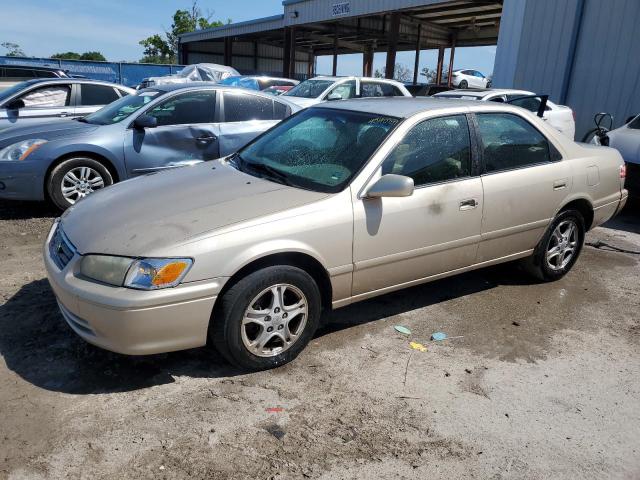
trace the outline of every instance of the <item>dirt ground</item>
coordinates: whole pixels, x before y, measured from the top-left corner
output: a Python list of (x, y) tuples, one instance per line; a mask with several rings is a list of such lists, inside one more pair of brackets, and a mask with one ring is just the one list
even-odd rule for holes
[[(0, 203), (0, 479), (77, 479), (148, 478), (267, 479), (462, 478), (495, 479), (640, 479), (640, 255), (587, 246), (573, 271), (560, 282), (539, 285), (509, 266), (487, 269), (395, 293), (339, 310), (297, 361), (276, 370), (249, 374), (239, 373), (206, 348), (149, 357), (128, 357), (106, 352), (84, 343), (63, 322), (44, 274), (40, 249), (54, 213), (40, 205)], [(640, 251), (640, 207), (636, 206), (609, 224), (590, 232), (587, 240)], [(428, 340), (434, 330), (457, 337), (437, 344)], [(408, 338), (394, 331), (393, 325), (406, 325), (414, 333)], [(426, 353), (410, 349), (410, 339), (427, 345)]]

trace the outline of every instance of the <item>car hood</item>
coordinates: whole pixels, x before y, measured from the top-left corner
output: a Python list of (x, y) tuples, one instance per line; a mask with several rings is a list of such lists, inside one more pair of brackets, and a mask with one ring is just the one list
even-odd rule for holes
[(223, 162), (213, 161), (144, 176), (122, 182), (90, 195), (67, 210), (61, 220), (64, 232), (81, 254), (96, 253), (130, 256), (162, 255), (165, 251), (196, 236), (225, 227), (299, 206), (325, 198), (327, 194), (289, 187), (245, 174)]
[(316, 104), (321, 102), (321, 100), (314, 98), (308, 98), (283, 95), (282, 98), (287, 100), (301, 107), (301, 108), (305, 108)]
[(620, 128), (609, 132), (608, 135), (610, 141), (609, 145), (619, 151), (626, 162), (631, 163), (640, 164), (640, 130), (628, 128), (624, 126)]
[(70, 136), (87, 133), (93, 131), (100, 126), (84, 123), (73, 120), (56, 120), (56, 121), (31, 124), (24, 126), (19, 125), (0, 130), (0, 148), (1, 148), (25, 139), (32, 139), (36, 138), (40, 139), (53, 140), (62, 137)]

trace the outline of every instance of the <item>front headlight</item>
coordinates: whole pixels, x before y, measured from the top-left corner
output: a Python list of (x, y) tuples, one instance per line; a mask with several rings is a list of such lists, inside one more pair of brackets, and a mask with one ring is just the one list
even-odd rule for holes
[(25, 159), (34, 151), (42, 145), (47, 142), (47, 140), (41, 139), (31, 139), (18, 142), (8, 146), (1, 150), (0, 151), (0, 161), (20, 161)]
[(152, 290), (176, 286), (181, 282), (193, 263), (193, 259), (185, 258), (158, 258), (136, 259), (104, 255), (85, 255), (82, 260), (80, 266), (80, 273), (85, 277), (114, 286), (122, 286), (135, 289)]

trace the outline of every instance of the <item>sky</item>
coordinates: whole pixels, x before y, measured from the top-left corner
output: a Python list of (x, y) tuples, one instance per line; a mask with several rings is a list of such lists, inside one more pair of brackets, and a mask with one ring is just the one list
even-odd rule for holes
[[(139, 41), (155, 33), (161, 33), (170, 26), (173, 13), (178, 9), (189, 9), (192, 0), (0, 0), (0, 10), (2, 14), (2, 27), (0, 31), (0, 42), (16, 42), (28, 56), (46, 57), (59, 52), (73, 51), (81, 53), (87, 51), (100, 51), (110, 61), (138, 61), (143, 55), (143, 49), (138, 45)], [(199, 0), (199, 5), (203, 11), (212, 13), (214, 19), (237, 22), (283, 13), (282, 0)], [(495, 47), (456, 48), (454, 68), (478, 69), (487, 75), (493, 71)], [(338, 62), (338, 75), (362, 74), (362, 55), (340, 55)], [(421, 53), (420, 70), (424, 67), (435, 68), (437, 61), (437, 51), (429, 50)], [(331, 74), (331, 57), (318, 57), (317, 74)], [(413, 70), (414, 52), (399, 52), (396, 60)], [(374, 69), (381, 69), (385, 63), (385, 53), (377, 53), (374, 58)], [(6, 52), (0, 48), (0, 55)]]

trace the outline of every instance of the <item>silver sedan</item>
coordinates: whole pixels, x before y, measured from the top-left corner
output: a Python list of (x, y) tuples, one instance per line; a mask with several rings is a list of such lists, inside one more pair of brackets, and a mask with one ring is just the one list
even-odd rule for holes
[(52, 227), (43, 252), (48, 276), (66, 322), (79, 336), (98, 346), (126, 354), (148, 354), (203, 346), (209, 340), (230, 361), (246, 369), (271, 368), (293, 360), (314, 336), (322, 309), (330, 310), (391, 291), (493, 264), (520, 259), (539, 280), (550, 281), (566, 275), (579, 257), (586, 231), (608, 220), (622, 208), (627, 197), (620, 154), (611, 148), (578, 145), (527, 111), (507, 105), (451, 100), (411, 99), (369, 99), (327, 103), (298, 112), (229, 157), (125, 182), (90, 196), (70, 208)]

